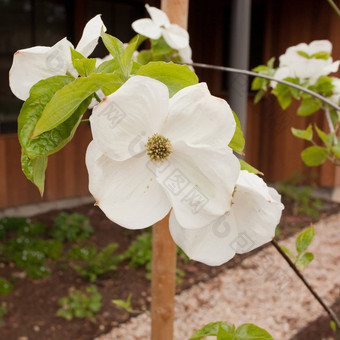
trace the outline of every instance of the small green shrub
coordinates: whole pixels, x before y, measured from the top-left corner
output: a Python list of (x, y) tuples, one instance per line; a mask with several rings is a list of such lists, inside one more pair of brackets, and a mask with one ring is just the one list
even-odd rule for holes
[(107, 245), (104, 249), (100, 251), (94, 246), (90, 246), (88, 247), (76, 245), (72, 247), (69, 253), (69, 258), (73, 260), (79, 262), (76, 264), (72, 264), (72, 266), (79, 274), (87, 279), (92, 282), (96, 280), (98, 275), (101, 275), (113, 270), (117, 270), (117, 264), (123, 260), (122, 255), (114, 255), (114, 254), (118, 247), (118, 243), (112, 243)]
[(99, 312), (101, 308), (102, 304), (102, 295), (98, 291), (96, 285), (92, 285), (85, 288), (85, 290), (76, 290), (70, 291), (69, 295), (58, 300), (58, 304), (60, 307), (57, 312), (57, 316), (70, 320), (74, 318), (78, 318), (82, 319), (87, 318), (94, 322), (95, 320), (95, 313)]
[(293, 209), (293, 214), (297, 215), (299, 213), (303, 213), (308, 216), (316, 218), (319, 214), (319, 210), (322, 206), (322, 203), (320, 199), (314, 199), (311, 197), (312, 191), (312, 187), (308, 186), (298, 186), (299, 179), (295, 176), (290, 179), (283, 181), (278, 184), (278, 191), (283, 195), (285, 195), (292, 199), (294, 204)]
[(86, 216), (76, 213), (70, 214), (62, 212), (55, 218), (54, 222), (54, 226), (51, 232), (51, 236), (56, 239), (60, 241), (73, 241), (84, 240), (88, 239), (91, 234), (93, 233), (93, 229), (88, 218)]
[(9, 294), (12, 290), (13, 289), (13, 285), (7, 280), (4, 278), (0, 277), (0, 295), (5, 295)]
[(8, 233), (16, 232), (21, 235), (33, 236), (40, 235), (44, 233), (46, 229), (46, 225), (41, 223), (33, 222), (29, 219), (22, 217), (5, 217), (0, 219), (0, 240), (6, 237)]
[(4, 250), (2, 251), (7, 261), (13, 261), (17, 267), (24, 269), (27, 275), (35, 279), (38, 279), (51, 273), (45, 264), (48, 258), (49, 259), (57, 260), (63, 249), (61, 242), (54, 240), (37, 239), (21, 235), (11, 239), (5, 246)]

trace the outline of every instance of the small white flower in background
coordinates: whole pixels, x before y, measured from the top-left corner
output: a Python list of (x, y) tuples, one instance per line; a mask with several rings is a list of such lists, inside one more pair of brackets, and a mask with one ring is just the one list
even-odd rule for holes
[[(74, 45), (65, 38), (64, 38), (51, 47), (37, 46), (17, 51), (14, 55), (13, 62), (9, 75), (10, 88), (15, 96), (22, 100), (26, 100), (29, 96), (29, 91), (34, 84), (43, 79), (58, 75), (66, 75), (68, 72), (77, 77), (77, 73), (72, 64), (70, 48)], [(98, 42), (102, 26), (105, 32), (106, 30), (99, 14), (88, 22), (85, 27), (81, 38), (75, 50), (87, 57), (93, 52)]]
[(197, 229), (188, 229), (184, 224), (180, 224), (172, 212), (170, 216), (170, 231), (173, 238), (176, 243), (191, 259), (210, 265), (220, 265), (230, 260), (237, 253), (241, 254), (252, 250), (272, 240), (275, 234), (275, 230), (280, 220), (283, 208), (280, 195), (273, 188), (267, 187), (263, 180), (254, 174), (245, 171), (241, 171), (236, 186), (231, 210), (223, 216), (217, 219), (207, 226)]
[(96, 204), (101, 208), (108, 218), (126, 228), (133, 229), (145, 228), (164, 218), (172, 207), (178, 221), (187, 227), (196, 228), (207, 225), (230, 209), (232, 196), (240, 170), (239, 162), (228, 145), (234, 134), (236, 125), (232, 112), (226, 101), (211, 95), (205, 83), (199, 84), (183, 88), (170, 99), (168, 89), (163, 83), (149, 77), (133, 76), (119, 89), (94, 108), (90, 120), (93, 139), (88, 148), (86, 156), (86, 163), (89, 174), (89, 189), (96, 200)]
[[(312, 41), (308, 46), (306, 43), (301, 43), (295, 46), (289, 47), (284, 54), (279, 57), (280, 63), (274, 77), (282, 80), (288, 77), (299, 78), (302, 82), (306, 81), (313, 86), (319, 77), (323, 75), (327, 76), (331, 73), (337, 72), (340, 61), (333, 62), (331, 55), (332, 49), (331, 41), (325, 40)], [(276, 82), (272, 82), (270, 86), (274, 87), (276, 86)]]
[(157, 8), (146, 5), (146, 8), (151, 18), (139, 19), (132, 23), (132, 27), (134, 30), (136, 32), (151, 39), (157, 40), (163, 36), (166, 42), (171, 48), (179, 50), (186, 48), (189, 44), (189, 35), (187, 31), (179, 26), (175, 24), (171, 24), (168, 17), (164, 12)]
[(336, 105), (340, 105), (340, 79), (335, 77), (332, 78), (332, 83), (334, 86), (332, 90), (333, 92), (333, 94), (330, 98)]

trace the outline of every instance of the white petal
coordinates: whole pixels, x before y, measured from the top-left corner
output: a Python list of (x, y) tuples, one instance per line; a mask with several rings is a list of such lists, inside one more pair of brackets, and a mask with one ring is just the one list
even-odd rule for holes
[(192, 50), (189, 44), (187, 47), (178, 50), (179, 54), (180, 58), (181, 56), (181, 61), (184, 63), (191, 63), (193, 62), (192, 57)]
[(98, 105), (94, 108), (90, 119), (93, 138), (97, 143), (101, 150), (114, 160), (125, 160), (144, 151), (147, 138), (158, 132), (165, 118), (168, 108), (169, 96), (167, 87), (162, 83), (151, 78), (139, 76), (134, 76), (127, 81), (122, 87), (112, 94), (107, 97)]
[(152, 20), (156, 25), (160, 27), (161, 26), (167, 27), (171, 24), (170, 23), (169, 19), (165, 12), (155, 7), (149, 6), (147, 3), (145, 6)]
[[(292, 71), (289, 67), (285, 66), (281, 67), (279, 67), (276, 71), (274, 75), (274, 79), (275, 78), (279, 80), (283, 80), (286, 78), (294, 76), (292, 73)], [(272, 88), (275, 88), (277, 84), (277, 82), (272, 80), (270, 84)]]
[(239, 240), (235, 244), (237, 245), (236, 250), (237, 253), (244, 253), (252, 250), (272, 240), (275, 234), (275, 230), (281, 218), (282, 211), (284, 207), (281, 202), (279, 194), (272, 188), (268, 188), (261, 178), (246, 171), (241, 171), (233, 201), (234, 203), (231, 212), (234, 216), (237, 226)]
[(235, 254), (237, 238), (237, 229), (232, 215), (228, 214), (217, 219), (213, 223), (208, 226), (196, 229), (187, 229), (182, 227), (178, 222), (173, 212), (170, 215), (169, 227), (172, 237), (177, 245), (192, 259), (211, 266), (218, 266), (230, 260)]
[(172, 204), (174, 213), (179, 223), (187, 228), (199, 228), (208, 224), (223, 214), (230, 209), (232, 196), (239, 173), (240, 166), (238, 161), (230, 149), (226, 148), (222, 149), (200, 146), (189, 146), (182, 142), (173, 144), (173, 152), (167, 160), (158, 166), (156, 174), (157, 180), (165, 189)]
[(96, 199), (96, 203), (109, 219), (122, 226), (131, 229), (139, 229), (148, 227), (165, 217), (171, 208), (169, 201), (164, 193), (164, 191), (155, 179), (154, 172), (150, 164), (147, 168), (148, 157), (144, 154), (122, 162), (113, 161), (102, 153), (93, 140), (88, 147), (86, 155), (86, 164), (89, 175), (89, 189), (91, 193)]
[(132, 25), (133, 30), (137, 33), (152, 39), (158, 40), (161, 36), (161, 31), (160, 27), (155, 24), (151, 19), (140, 19), (133, 22)]
[(331, 54), (332, 50), (332, 44), (330, 41), (326, 40), (314, 40), (316, 41), (312, 41), (309, 45), (309, 49), (308, 47), (309, 53), (311, 55), (320, 52), (325, 52)]
[(25, 100), (29, 97), (30, 88), (39, 81), (56, 75), (65, 75), (71, 62), (70, 47), (74, 46), (65, 38), (56, 43), (53, 47), (46, 47), (38, 46), (17, 51), (14, 55), (12, 67), (9, 72), (9, 77), (10, 87), (13, 93), (20, 99)]
[[(180, 224), (175, 217), (175, 211), (170, 214), (170, 231), (174, 240), (190, 258), (204, 263), (210, 265), (220, 265), (231, 259), (235, 253), (243, 253), (248, 252), (270, 241), (274, 237), (275, 229), (280, 219), (283, 207), (280, 201), (280, 195), (272, 188), (268, 188), (262, 180), (257, 176), (249, 173), (245, 171), (241, 171), (234, 197), (234, 203), (230, 212), (216, 219), (207, 226), (197, 229), (186, 229), (184, 224)], [(268, 200), (270, 196), (270, 203)]]
[(174, 49), (182, 49), (188, 46), (189, 44), (189, 35), (187, 31), (178, 25), (174, 24), (171, 24), (170, 26), (164, 29), (162, 29), (162, 34), (164, 38), (168, 45)]
[(101, 14), (98, 14), (87, 23), (83, 31), (82, 37), (81, 38), (76, 48), (76, 50), (84, 56), (87, 57), (93, 52), (98, 43), (98, 39), (99, 39), (101, 32), (102, 27), (105, 33), (106, 29), (106, 28), (101, 18)]
[(170, 101), (169, 113), (162, 133), (174, 143), (183, 140), (188, 143), (194, 145), (208, 145), (214, 148), (227, 147), (235, 132), (236, 123), (231, 110), (227, 102), (222, 99), (211, 95), (205, 83), (201, 83), (196, 85), (190, 86), (183, 89), (173, 96)]

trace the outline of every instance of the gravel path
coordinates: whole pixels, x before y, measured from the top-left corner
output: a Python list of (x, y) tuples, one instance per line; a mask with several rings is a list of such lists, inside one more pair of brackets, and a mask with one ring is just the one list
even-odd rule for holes
[[(275, 340), (282, 340), (289, 339), (309, 322), (323, 314), (323, 309), (298, 279), (286, 263), (273, 247), (269, 247), (246, 259), (239, 265), (220, 274), (208, 282), (198, 284), (176, 296), (175, 323), (175, 340), (186, 340), (198, 329), (210, 322), (222, 320), (238, 325), (242, 323), (254, 323), (270, 332)], [(312, 285), (330, 306), (340, 296), (340, 214), (331, 216), (315, 225), (316, 236), (310, 247), (315, 256), (315, 260), (303, 271), (305, 275)], [(100, 337), (95, 340), (148, 340), (150, 336), (150, 318), (149, 313), (145, 313), (114, 329), (108, 334)], [(294, 250), (295, 236), (281, 243)]]

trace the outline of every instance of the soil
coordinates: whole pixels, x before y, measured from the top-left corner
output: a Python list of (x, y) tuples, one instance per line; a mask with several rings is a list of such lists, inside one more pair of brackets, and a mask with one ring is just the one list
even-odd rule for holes
[[(92, 340), (97, 336), (107, 332), (113, 327), (128, 320), (132, 316), (149, 309), (150, 305), (150, 281), (146, 279), (144, 268), (131, 268), (126, 261), (119, 265), (117, 270), (111, 272), (99, 278), (95, 283), (103, 297), (101, 313), (97, 314), (96, 321), (75, 319), (68, 321), (56, 316), (58, 299), (67, 295), (71, 287), (77, 289), (89, 285), (88, 281), (82, 278), (72, 268), (65, 268), (59, 264), (54, 267), (51, 275), (39, 280), (34, 280), (27, 277), (20, 278), (20, 270), (10, 263), (2, 263), (0, 269), (0, 277), (10, 278), (17, 277), (13, 291), (8, 295), (0, 298), (0, 305), (3, 300), (7, 303), (8, 312), (0, 329), (0, 340)], [(116, 241), (119, 245), (118, 252), (123, 252), (129, 245), (141, 232), (127, 230), (109, 221), (97, 206), (85, 205), (80, 207), (62, 211), (81, 213), (88, 216), (96, 232), (90, 238), (100, 249), (109, 243)], [(324, 202), (318, 218), (312, 218), (303, 214), (293, 215), (293, 201), (284, 198), (285, 210), (280, 225), (278, 238), (284, 238), (299, 231), (303, 227), (333, 213), (339, 212), (340, 204)], [(259, 250), (255, 251), (241, 256), (237, 256), (226, 264), (218, 267), (210, 267), (193, 261), (186, 263), (180, 258), (179, 267), (185, 272), (185, 276), (177, 286), (177, 293), (198, 282), (208, 280), (227, 268), (237, 265), (244, 258)], [(112, 299), (119, 299), (126, 300), (130, 292), (132, 296), (132, 307), (137, 313), (129, 313), (112, 303)], [(47, 223), (51, 228), (54, 219), (60, 211), (52, 211), (35, 217), (31, 220)], [(329, 320), (325, 320), (318, 322), (318, 328), (329, 330)], [(299, 337), (295, 339), (321, 340), (309, 333), (307, 337)]]

